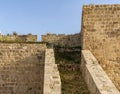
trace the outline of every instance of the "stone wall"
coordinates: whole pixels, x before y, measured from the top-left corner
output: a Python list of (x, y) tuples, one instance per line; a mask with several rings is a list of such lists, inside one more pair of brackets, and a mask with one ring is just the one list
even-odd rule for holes
[(0, 35), (0, 42), (37, 42), (37, 35), (27, 34), (29, 35)]
[(120, 94), (120, 92), (118, 90), (109, 78), (102, 68), (99, 64), (97, 60), (92, 54), (89, 50), (82, 50), (82, 55), (81, 68), (80, 68), (82, 72), (83, 76), (84, 77), (87, 84), (89, 90), (91, 94)]
[(58, 46), (67, 47), (80, 47), (81, 45), (81, 38), (79, 33), (77, 34), (72, 35), (68, 35), (60, 34), (62, 35), (58, 34), (60, 35), (52, 34), (50, 34), (42, 35), (42, 42), (46, 42), (51, 43)]
[(106, 72), (110, 78), (114, 83), (119, 90), (120, 90), (120, 40), (120, 5), (85, 5), (84, 7), (83, 5), (82, 29), (82, 49), (86, 49), (91, 51), (97, 59), (100, 64)]
[(26, 35), (18, 35), (18, 39), (19, 41), (32, 42), (37, 42), (37, 35), (33, 35), (30, 34)]
[(44, 76), (44, 93), (42, 94), (61, 94), (61, 82), (59, 73), (58, 68), (56, 63), (55, 65), (55, 60), (54, 51), (51, 47), (50, 49), (46, 49), (45, 57), (45, 61)]
[(45, 53), (46, 45), (44, 44), (37, 44), (13, 43), (0, 43), (0, 94), (43, 94), (43, 85), (44, 77), (44, 65)]

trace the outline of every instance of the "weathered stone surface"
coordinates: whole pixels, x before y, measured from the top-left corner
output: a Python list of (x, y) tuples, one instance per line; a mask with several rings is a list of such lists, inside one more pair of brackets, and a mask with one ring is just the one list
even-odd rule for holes
[(27, 34), (29, 35), (1, 35), (0, 33), (0, 41), (5, 42), (37, 42), (37, 35)]
[(44, 77), (43, 79), (44, 71), (44, 63), (45, 53), (46, 45), (44, 44), (34, 44), (16, 43), (0, 43), (0, 94), (43, 94), (43, 85)]
[(65, 47), (80, 47), (81, 45), (81, 38), (79, 32), (78, 34), (68, 35), (60, 34), (58, 35), (54, 34), (50, 34), (42, 35), (42, 40), (43, 42), (47, 42), (58, 46)]
[(44, 93), (42, 94), (61, 94), (61, 82), (59, 72), (57, 66), (57, 64), (55, 64), (54, 50), (52, 49), (46, 49), (45, 57), (45, 61), (44, 76)]
[(110, 78), (119, 90), (120, 90), (120, 48), (120, 27), (120, 5), (85, 5), (87, 6), (83, 6), (83, 10), (82, 27), (82, 49), (89, 50), (92, 52), (97, 59), (100, 64), (106, 72)]
[(82, 50), (82, 54), (81, 69), (86, 82), (91, 93), (92, 94), (120, 94), (120, 93), (116, 87), (114, 85), (107, 75), (99, 64), (97, 60), (92, 54), (89, 50)]

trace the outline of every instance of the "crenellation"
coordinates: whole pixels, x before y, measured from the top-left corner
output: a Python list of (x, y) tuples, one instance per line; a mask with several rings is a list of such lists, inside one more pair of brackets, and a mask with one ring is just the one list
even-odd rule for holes
[(0, 34), (0, 42), (37, 42), (37, 35), (27, 34), (29, 35), (4, 35)]

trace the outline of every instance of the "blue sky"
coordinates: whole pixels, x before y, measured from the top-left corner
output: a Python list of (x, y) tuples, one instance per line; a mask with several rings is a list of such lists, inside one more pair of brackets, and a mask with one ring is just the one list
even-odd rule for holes
[(26, 34), (28, 33), (37, 34), (40, 41), (40, 37), (42, 34), (46, 34), (47, 32), (59, 34), (72, 34), (80, 32), (81, 26), (82, 7), (83, 5), (90, 4), (120, 4), (120, 0), (0, 0), (0, 31), (4, 34), (10, 33), (11, 34), (15, 31), (19, 34)]

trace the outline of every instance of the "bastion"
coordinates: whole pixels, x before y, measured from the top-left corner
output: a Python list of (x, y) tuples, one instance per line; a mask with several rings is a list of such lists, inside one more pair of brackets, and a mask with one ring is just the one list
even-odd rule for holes
[(82, 50), (90, 50), (92, 53), (97, 59), (99, 63), (105, 71), (117, 88), (120, 90), (120, 40), (120, 5), (114, 4), (116, 5), (87, 5), (83, 6), (82, 19), (82, 33), (81, 31), (82, 37)]

